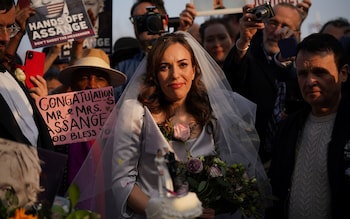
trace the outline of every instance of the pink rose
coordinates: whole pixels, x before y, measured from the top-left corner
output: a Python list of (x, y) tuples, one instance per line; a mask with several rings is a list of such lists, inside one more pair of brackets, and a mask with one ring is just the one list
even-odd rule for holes
[(197, 158), (193, 158), (188, 161), (186, 166), (189, 172), (192, 173), (200, 173), (203, 169), (203, 165), (202, 161)]
[(209, 176), (213, 178), (223, 176), (220, 168), (216, 167), (217, 166), (214, 166), (210, 167), (210, 169)]
[(184, 142), (185, 141), (189, 139), (190, 135), (190, 128), (188, 124), (178, 123), (177, 122), (174, 126), (174, 135), (173, 133), (174, 138), (180, 140)]

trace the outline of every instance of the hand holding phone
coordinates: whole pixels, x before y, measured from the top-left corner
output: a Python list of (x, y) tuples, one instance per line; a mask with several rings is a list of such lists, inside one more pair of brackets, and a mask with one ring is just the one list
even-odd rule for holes
[(31, 82), (30, 77), (30, 76), (34, 76), (39, 75), (43, 76), (44, 72), (45, 54), (46, 53), (36, 51), (28, 50), (26, 53), (25, 61), (24, 70), (26, 77), (25, 83), (26, 85), (29, 89), (36, 86)]

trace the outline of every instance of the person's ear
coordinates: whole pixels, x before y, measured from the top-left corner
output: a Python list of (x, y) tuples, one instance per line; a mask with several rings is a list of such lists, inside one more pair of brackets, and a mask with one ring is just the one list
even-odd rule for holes
[(196, 73), (196, 69), (197, 69), (194, 65), (193, 70), (193, 75), (192, 80), (194, 80)]
[(298, 43), (299, 42), (301, 41), (301, 31), (299, 30), (297, 31), (295, 31), (294, 34), (295, 37)]
[(340, 70), (339, 75), (341, 77), (340, 79), (342, 83), (343, 81), (343, 83), (347, 81), (349, 73), (349, 66), (350, 65), (346, 64), (342, 66)]

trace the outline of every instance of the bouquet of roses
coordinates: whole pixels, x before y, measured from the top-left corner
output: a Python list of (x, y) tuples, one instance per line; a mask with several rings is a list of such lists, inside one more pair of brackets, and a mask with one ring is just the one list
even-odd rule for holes
[(249, 177), (245, 168), (242, 164), (236, 164), (228, 165), (217, 156), (207, 156), (193, 157), (189, 156), (187, 163), (178, 163), (177, 177), (189, 184), (189, 189), (191, 192), (195, 192), (205, 208), (212, 208), (216, 210), (216, 213), (234, 213), (239, 209), (245, 218), (252, 216), (256, 218), (261, 218), (264, 208), (265, 198), (264, 193), (259, 186), (255, 177)]

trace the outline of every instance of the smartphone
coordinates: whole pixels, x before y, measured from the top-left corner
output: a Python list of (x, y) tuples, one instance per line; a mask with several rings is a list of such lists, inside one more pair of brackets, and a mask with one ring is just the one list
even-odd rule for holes
[(43, 76), (44, 72), (45, 54), (45, 53), (37, 51), (32, 50), (28, 50), (26, 53), (25, 59), (24, 70), (26, 77), (25, 82), (27, 87), (30, 88), (35, 87), (30, 80), (30, 76), (34, 76), (39, 75)]
[(18, 4), (21, 10), (22, 9), (30, 6), (30, 0), (18, 0)]
[(280, 49), (280, 51), (282, 58), (288, 58), (296, 56), (296, 52), (297, 42), (296, 38), (293, 36), (291, 37), (279, 40), (278, 43), (278, 45)]

